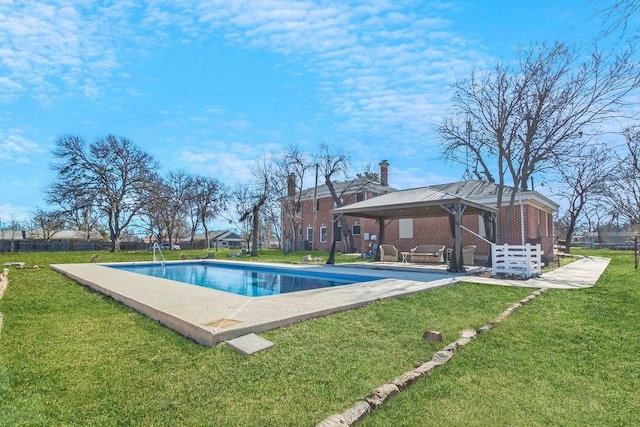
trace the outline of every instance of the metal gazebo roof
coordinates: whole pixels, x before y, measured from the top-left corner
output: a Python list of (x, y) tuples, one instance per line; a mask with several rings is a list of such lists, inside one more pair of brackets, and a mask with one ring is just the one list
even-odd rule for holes
[(423, 187), (393, 192), (370, 199), (331, 210), (333, 214), (369, 218), (381, 220), (381, 236), (384, 228), (383, 223), (386, 219), (416, 218), (427, 217), (436, 217), (454, 215), (454, 247), (449, 268), (449, 272), (465, 272), (462, 262), (462, 256), (461, 226), (463, 214), (483, 214), (487, 212), (494, 213), (498, 212), (497, 208), (492, 207), (466, 199), (460, 196), (429, 187)]
[(457, 195), (448, 193), (429, 187), (419, 188), (397, 191), (331, 210), (335, 214), (343, 214), (349, 216), (356, 216), (377, 219), (390, 219), (447, 216), (451, 211), (451, 207), (457, 204), (465, 205), (464, 214), (481, 214), (487, 212), (498, 212), (497, 208), (492, 207), (469, 200)]

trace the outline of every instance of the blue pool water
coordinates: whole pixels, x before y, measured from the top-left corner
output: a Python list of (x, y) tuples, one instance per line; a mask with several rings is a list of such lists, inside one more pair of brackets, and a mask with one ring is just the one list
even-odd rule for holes
[(181, 263), (160, 265), (156, 263), (152, 264), (128, 264), (109, 267), (145, 275), (173, 280), (246, 296), (265, 296), (321, 288), (332, 287), (376, 280), (381, 278), (349, 275), (341, 275), (318, 272), (302, 271), (298, 269), (292, 269), (251, 265), (218, 263), (208, 261), (204, 262)]

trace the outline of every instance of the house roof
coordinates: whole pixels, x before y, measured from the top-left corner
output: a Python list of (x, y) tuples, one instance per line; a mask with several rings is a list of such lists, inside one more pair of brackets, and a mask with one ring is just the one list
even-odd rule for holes
[[(365, 189), (375, 192), (381, 193), (387, 193), (393, 191), (397, 191), (397, 189), (389, 186), (385, 186), (377, 182), (369, 180), (365, 178), (359, 178), (353, 180), (333, 182), (333, 186), (337, 194), (340, 195), (352, 194), (363, 191)], [(325, 183), (317, 186), (317, 197), (322, 198), (331, 196), (328, 186)], [(303, 190), (300, 198), (304, 200), (313, 199), (316, 191), (315, 187), (311, 187)]]
[[(243, 241), (243, 239), (235, 233), (231, 231), (225, 230), (214, 230), (209, 232), (209, 240), (228, 241)], [(204, 240), (206, 235), (200, 234), (195, 237), (195, 240)]]
[(465, 214), (475, 213), (480, 214), (487, 212), (496, 212), (498, 209), (464, 198), (459, 195), (450, 193), (431, 187), (422, 187), (412, 189), (395, 191), (377, 197), (331, 210), (336, 214), (352, 215), (369, 218), (409, 218), (447, 216), (452, 206), (459, 203), (465, 206)]

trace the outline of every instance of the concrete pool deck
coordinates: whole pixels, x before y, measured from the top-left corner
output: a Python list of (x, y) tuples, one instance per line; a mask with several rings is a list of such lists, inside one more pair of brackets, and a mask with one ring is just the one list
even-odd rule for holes
[[(328, 266), (273, 264), (268, 265), (295, 269), (385, 278), (363, 283), (259, 297), (248, 297), (165, 279), (147, 276), (111, 268), (106, 264), (54, 264), (51, 268), (138, 311), (201, 344), (209, 346), (251, 333), (259, 333), (305, 320), (365, 305), (373, 301), (422, 291), (456, 283), (459, 279), (443, 271), (409, 271), (377, 270), (339, 266)], [(215, 260), (216, 263), (232, 263), (237, 265), (236, 261)], [(246, 264), (266, 265), (262, 263), (242, 262)]]
[[(608, 264), (608, 260), (590, 258), (586, 260), (580, 260), (529, 281), (502, 281), (497, 279), (447, 273), (446, 266), (423, 266), (394, 263), (381, 263), (362, 265), (343, 264), (334, 266), (314, 265), (267, 264), (286, 268), (384, 278), (363, 283), (259, 297), (248, 297), (165, 279), (147, 276), (111, 268), (106, 264), (55, 264), (51, 268), (142, 313), (181, 334), (203, 345), (210, 346), (252, 333), (258, 333), (318, 317), (362, 306), (375, 301), (432, 289), (457, 283), (461, 281), (512, 286), (547, 287), (569, 289), (593, 286)], [(238, 265), (237, 261), (216, 260), (215, 263), (231, 263)], [(578, 284), (573, 285), (569, 283), (576, 275), (580, 279)], [(266, 265), (263, 263), (243, 262), (244, 265)]]

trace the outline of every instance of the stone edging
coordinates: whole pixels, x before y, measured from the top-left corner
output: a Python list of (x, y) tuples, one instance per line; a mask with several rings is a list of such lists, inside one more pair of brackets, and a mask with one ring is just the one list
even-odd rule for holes
[(334, 414), (318, 423), (316, 427), (326, 427), (351, 426), (364, 418), (369, 413), (379, 408), (392, 397), (406, 388), (415, 381), (433, 370), (449, 361), (458, 348), (467, 344), (479, 334), (489, 331), (495, 325), (505, 319), (513, 312), (547, 290), (546, 287), (533, 292), (519, 302), (514, 304), (488, 323), (477, 330), (467, 329), (461, 331), (461, 337), (434, 354), (430, 360), (411, 371), (405, 373), (388, 383), (377, 388), (367, 397), (357, 402), (341, 414)]
[[(2, 272), (1, 274), (0, 272), (0, 300), (3, 297), (8, 285), (8, 276), (9, 270), (8, 268), (4, 268)], [(2, 332), (3, 324), (3, 315), (4, 314), (0, 313), (0, 333)]]
[(0, 274), (0, 299), (3, 297), (5, 292), (8, 285), (8, 278), (9, 270), (8, 268), (4, 268)]

